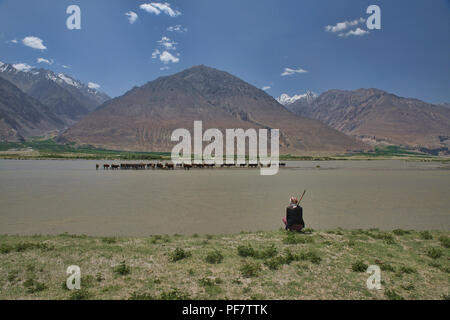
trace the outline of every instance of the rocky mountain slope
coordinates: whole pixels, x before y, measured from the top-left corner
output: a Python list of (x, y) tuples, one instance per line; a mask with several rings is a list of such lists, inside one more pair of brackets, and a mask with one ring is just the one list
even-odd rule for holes
[(122, 96), (108, 101), (74, 125), (61, 135), (60, 141), (73, 141), (79, 144), (88, 144), (105, 148), (145, 151), (170, 151), (174, 144), (170, 139), (173, 129), (182, 128), (192, 130), (194, 120), (203, 120), (203, 130), (209, 128), (219, 128), (223, 133), (226, 128), (273, 128), (280, 129), (280, 152), (284, 153), (299, 154), (311, 152), (343, 152), (364, 149), (363, 143), (315, 120), (295, 115), (287, 110), (274, 99), (263, 91), (226, 72), (204, 66), (196, 66), (170, 76), (161, 77), (142, 86), (134, 88)]
[(22, 141), (27, 137), (41, 135), (56, 129), (62, 129), (65, 124), (58, 116), (51, 111), (49, 107), (43, 104), (36, 99), (26, 94), (10, 82), (0, 77), (0, 141)]
[(46, 69), (22, 69), (17, 66), (0, 62), (0, 76), (14, 84), (25, 93), (37, 99), (42, 103), (46, 105), (67, 125), (71, 125), (109, 99), (107, 95), (62, 73), (58, 74)]
[(359, 89), (354, 91), (330, 90), (322, 94), (308, 103), (302, 100), (285, 106), (299, 115), (318, 120), (342, 132), (371, 144), (392, 144), (426, 150), (437, 150), (447, 153), (450, 146), (450, 109), (443, 106), (430, 104), (416, 99), (405, 98), (377, 89)]

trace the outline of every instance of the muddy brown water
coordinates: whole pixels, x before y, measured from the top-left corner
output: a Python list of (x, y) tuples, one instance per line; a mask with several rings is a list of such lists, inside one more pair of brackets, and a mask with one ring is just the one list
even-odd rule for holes
[(418, 229), (450, 230), (450, 168), (448, 164), (399, 161), (312, 161), (290, 162), (274, 176), (261, 176), (258, 169), (198, 169), (189, 171), (179, 170), (168, 171), (158, 170), (135, 171), (131, 170), (95, 170), (95, 163), (103, 164), (104, 162), (81, 160), (0, 160), (0, 234), (59, 234), (65, 232), (77, 234), (143, 236), (155, 234), (225, 234), (243, 231), (272, 230), (279, 228), (290, 196), (299, 194), (307, 188), (303, 203), (306, 225), (315, 229), (343, 228)]

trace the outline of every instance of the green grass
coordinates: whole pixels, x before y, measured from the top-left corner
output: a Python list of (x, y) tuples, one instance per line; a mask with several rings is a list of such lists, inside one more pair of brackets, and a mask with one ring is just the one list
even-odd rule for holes
[(439, 237), (439, 240), (442, 246), (446, 248), (450, 248), (450, 237), (444, 235)]
[(432, 234), (428, 231), (424, 231), (420, 233), (421, 238), (425, 240), (429, 240), (433, 239), (433, 238)]
[(33, 149), (39, 153), (36, 155), (22, 155), (19, 153), (12, 151), (2, 155), (0, 155), (0, 158), (39, 158), (62, 159), (66, 158), (89, 159), (110, 159), (133, 160), (145, 160), (168, 159), (170, 158), (170, 152), (137, 152), (121, 151), (102, 149), (89, 146), (77, 146), (73, 143), (65, 144), (58, 143), (53, 139), (42, 140), (38, 139), (34, 139), (24, 142), (0, 142), (0, 151), (6, 151), (14, 149), (18, 150), (27, 149)]
[(350, 154), (354, 156), (356, 155), (360, 156), (377, 157), (397, 157), (416, 156), (420, 157), (427, 156), (426, 154), (415, 151), (402, 148), (398, 146), (385, 146), (381, 147), (375, 147), (375, 150), (372, 152), (363, 152), (355, 154)]
[(190, 257), (191, 255), (192, 254), (188, 251), (186, 251), (182, 248), (177, 248), (171, 253), (170, 254), (170, 258), (172, 262), (176, 262)]
[(118, 266), (114, 267), (113, 272), (119, 275), (127, 275), (131, 273), (131, 269), (130, 267), (126, 265), (126, 261), (124, 259)]
[[(77, 159), (102, 160), (169, 160), (171, 156), (171, 152), (140, 152), (113, 150), (99, 148), (89, 145), (77, 145), (74, 143), (57, 143), (54, 138), (47, 139), (36, 137), (23, 142), (0, 142), (0, 158), (13, 159)], [(376, 147), (373, 152), (366, 152), (324, 156), (320, 155), (314, 156), (302, 156), (287, 154), (280, 155), (280, 161), (287, 161), (291, 160), (304, 161), (352, 160), (402, 158), (423, 161), (442, 161), (444, 164), (450, 161), (448, 158), (439, 157), (402, 148), (395, 146), (388, 146), (384, 147)]]
[(356, 152), (331, 156), (298, 156), (287, 154), (289, 155), (280, 155), (280, 160), (297, 160), (318, 161), (341, 160), (359, 160), (386, 159), (399, 158), (407, 160), (409, 159), (421, 161), (440, 161), (447, 164), (450, 160), (444, 157), (440, 157), (425, 153), (396, 146), (377, 146), (373, 151), (367, 152)]
[(438, 259), (438, 258), (442, 257), (443, 253), (443, 251), (442, 250), (438, 248), (432, 247), (427, 250), (427, 254), (430, 258), (434, 259)]
[(76, 289), (72, 290), (70, 293), (69, 299), (72, 300), (88, 300), (91, 296), (91, 294), (87, 289), (83, 288), (78, 290)]
[(254, 277), (258, 276), (261, 271), (261, 265), (259, 262), (255, 261), (245, 261), (242, 265), (240, 269), (242, 276), (246, 277), (247, 278)]
[(34, 293), (42, 291), (47, 289), (47, 286), (43, 283), (31, 278), (29, 278), (23, 284), (26, 289), (28, 293)]
[[(448, 247), (449, 232), (439, 231), (427, 231), (433, 237), (423, 237), (423, 232), (413, 231), (348, 230), (338, 229), (326, 231), (315, 230), (305, 234), (292, 234), (283, 230), (263, 232), (247, 232), (231, 235), (172, 235), (155, 235), (147, 237), (95, 237), (65, 234), (50, 236), (32, 236), (0, 235), (0, 299), (160, 299), (169, 300), (200, 299), (438, 299), (449, 298), (450, 251)], [(81, 290), (68, 290), (65, 284), (67, 279), (66, 268), (71, 265), (78, 265), (81, 270)], [(379, 265), (381, 270), (382, 289), (378, 290), (367, 290), (366, 282), (369, 275), (366, 271), (369, 265)]]
[(395, 290), (391, 290), (387, 289), (384, 294), (385, 294), (386, 298), (390, 300), (404, 300), (404, 298), (398, 294)]
[(368, 265), (363, 262), (364, 261), (358, 261), (352, 264), (352, 271), (355, 272), (366, 272), (367, 268), (368, 270)]
[(206, 262), (212, 264), (218, 264), (222, 262), (224, 258), (222, 254), (219, 250), (215, 250), (213, 251), (208, 253), (205, 259)]

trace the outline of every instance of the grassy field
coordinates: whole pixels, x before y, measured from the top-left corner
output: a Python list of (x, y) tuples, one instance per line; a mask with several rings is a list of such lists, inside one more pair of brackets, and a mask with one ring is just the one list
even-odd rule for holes
[(450, 161), (449, 157), (437, 156), (432, 156), (432, 155), (412, 150), (408, 150), (397, 146), (384, 146), (382, 147), (377, 147), (371, 152), (366, 152), (343, 154), (331, 156), (321, 156), (317, 157), (311, 156), (301, 156), (285, 155), (281, 157), (287, 160), (358, 160), (373, 160), (396, 159), (418, 161), (439, 161), (446, 162)]
[[(116, 237), (92, 237), (66, 234), (55, 236), (0, 236), (0, 299), (450, 299), (450, 233), (441, 231), (426, 231), (422, 232), (401, 230), (387, 232), (376, 230), (346, 230), (338, 229), (327, 231), (308, 230), (300, 235), (283, 231), (243, 233), (232, 235), (153, 236), (136, 238)], [(71, 290), (66, 289), (66, 268), (71, 265), (78, 265), (81, 269), (81, 290)], [(381, 290), (370, 290), (366, 288), (367, 266), (376, 264), (381, 268)]]
[(159, 160), (170, 159), (170, 152), (136, 152), (122, 151), (99, 149), (91, 147), (78, 147), (73, 144), (58, 144), (52, 139), (36, 139), (25, 142), (0, 142), (0, 159), (64, 159), (111, 160), (117, 159), (126, 160)]
[[(0, 142), (0, 159), (76, 159), (99, 160), (170, 160), (171, 156), (171, 152), (137, 152), (100, 149), (88, 146), (80, 147), (73, 144), (59, 144), (53, 139), (47, 139), (35, 138), (25, 142)], [(433, 161), (450, 162), (450, 157), (431, 156), (427, 154), (400, 148), (396, 146), (387, 146), (385, 147), (376, 147), (373, 152), (359, 153), (328, 156), (321, 155), (311, 156), (299, 156), (287, 154), (283, 154), (279, 157), (281, 161), (298, 160), (316, 161), (335, 160), (370, 160), (397, 159), (417, 161)]]

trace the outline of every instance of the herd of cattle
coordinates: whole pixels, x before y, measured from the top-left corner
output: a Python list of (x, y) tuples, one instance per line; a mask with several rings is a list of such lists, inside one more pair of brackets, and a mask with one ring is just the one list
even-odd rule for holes
[[(103, 170), (135, 170), (156, 169), (160, 169), (173, 170), (176, 168), (187, 170), (194, 168), (201, 168), (199, 169), (208, 168), (213, 168), (217, 166), (214, 164), (175, 164), (166, 162), (165, 164), (158, 162), (160, 163), (140, 163), (134, 164), (130, 163), (112, 164), (103, 164)], [(260, 168), (264, 166), (264, 165), (260, 163), (253, 164), (249, 163), (250, 164), (241, 164), (237, 165), (233, 164), (221, 164), (220, 167), (223, 168), (239, 167), (244, 168), (246, 167), (251, 168)], [(279, 163), (279, 166), (283, 167), (287, 164), (283, 163)], [(100, 169), (100, 164), (96, 164), (96, 170)], [(270, 167), (271, 165), (269, 164), (265, 167)]]

